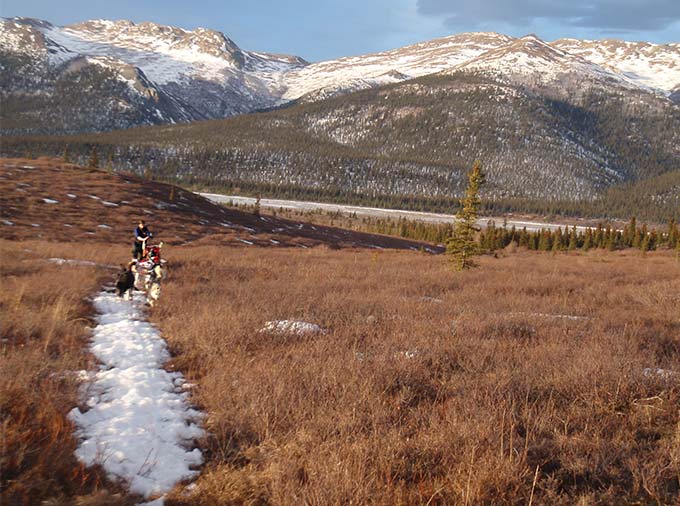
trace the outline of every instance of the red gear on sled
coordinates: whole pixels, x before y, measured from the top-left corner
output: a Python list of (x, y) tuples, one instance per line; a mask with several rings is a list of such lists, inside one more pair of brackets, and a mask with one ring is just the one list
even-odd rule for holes
[(149, 247), (144, 250), (143, 260), (148, 260), (155, 264), (161, 264), (161, 250), (160, 246), (155, 245)]

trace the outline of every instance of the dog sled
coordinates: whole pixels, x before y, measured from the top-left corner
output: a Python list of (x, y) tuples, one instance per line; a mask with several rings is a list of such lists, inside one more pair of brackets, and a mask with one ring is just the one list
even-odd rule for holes
[(147, 245), (145, 240), (142, 258), (136, 264), (134, 270), (135, 279), (134, 284), (135, 289), (146, 292), (147, 300), (150, 306), (153, 306), (158, 300), (160, 296), (161, 282), (165, 275), (165, 260), (161, 258), (161, 251), (163, 243), (156, 245)]
[(165, 276), (166, 271), (165, 268), (166, 261), (161, 258), (161, 251), (163, 243), (155, 245), (147, 245), (144, 239), (141, 259), (134, 259), (120, 272), (116, 286), (116, 293), (127, 300), (131, 299), (134, 291), (140, 291), (145, 293), (148, 304), (153, 307), (160, 297), (161, 281)]

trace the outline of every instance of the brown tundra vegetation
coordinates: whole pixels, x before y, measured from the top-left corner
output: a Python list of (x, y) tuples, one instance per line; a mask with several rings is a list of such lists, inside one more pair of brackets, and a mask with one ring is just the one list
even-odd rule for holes
[[(196, 247), (173, 250), (171, 280), (165, 285), (162, 303), (152, 314), (176, 355), (173, 364), (195, 381), (194, 401), (207, 411), (206, 465), (192, 492), (178, 492), (171, 504), (225, 505), (230, 504), (552, 504), (678, 504), (680, 468), (680, 266), (670, 254), (611, 253), (565, 254), (515, 253), (499, 259), (483, 257), (480, 269), (452, 274), (444, 257), (408, 252)], [(319, 324), (325, 331), (301, 336), (260, 332), (267, 322), (288, 319)]]
[(110, 273), (87, 264), (60, 265), (49, 258), (66, 258), (114, 262), (124, 251), (114, 246), (103, 254), (101, 245), (74, 248), (74, 244), (0, 240), (0, 271), (2, 282), (0, 293), (0, 367), (3, 376), (0, 391), (0, 419), (2, 426), (0, 465), (0, 504), (24, 506), (73, 504), (70, 498), (77, 497), (82, 505), (117, 505), (130, 504), (115, 484), (108, 483), (99, 469), (85, 469), (75, 458), (74, 427), (67, 418), (68, 411), (79, 404), (77, 371), (95, 368), (95, 364), (86, 347), (94, 310), (87, 301), (87, 297), (100, 289), (101, 283), (110, 279)]
[[(192, 401), (206, 412), (207, 437), (200, 442), (206, 461), (195, 484), (179, 484), (166, 501), (167, 506), (272, 505), (674, 505), (680, 492), (680, 263), (669, 251), (539, 253), (517, 250), (480, 258), (480, 268), (454, 274), (444, 256), (411, 251), (409, 242), (389, 243), (403, 251), (349, 247), (380, 239), (367, 235), (339, 235), (338, 230), (309, 228), (303, 240), (295, 235), (296, 224), (228, 211), (232, 230), (213, 223), (227, 215), (199, 200), (198, 217), (189, 204), (176, 211), (151, 206), (170, 199), (171, 187), (89, 171), (87, 178), (75, 168), (36, 161), (25, 171), (17, 161), (6, 162), (0, 197), (2, 218), (13, 223), (2, 228), (0, 314), (0, 420), (2, 424), (0, 505), (129, 506), (141, 502), (96, 469), (82, 467), (73, 456), (76, 443), (67, 413), (80, 403), (78, 371), (97, 367), (86, 347), (94, 314), (87, 299), (116, 273), (106, 265), (123, 263), (130, 254), (128, 236), (137, 208), (123, 202), (132, 193), (160, 214), (156, 228), (161, 238), (178, 231), (163, 251), (169, 267), (159, 304), (148, 313), (169, 343), (173, 356), (167, 367), (179, 370), (194, 384)], [(298, 320), (320, 325), (321, 332), (294, 334), (261, 331), (272, 320)], [(39, 174), (40, 164), (58, 171), (50, 179), (73, 187), (46, 186)], [(119, 205), (113, 208), (87, 196), (97, 192)], [(104, 264), (54, 263), (55, 256)], [(202, 220), (210, 220), (209, 237), (201, 237)], [(63, 196), (76, 190), (81, 208)], [(194, 203), (178, 189), (174, 199)]]

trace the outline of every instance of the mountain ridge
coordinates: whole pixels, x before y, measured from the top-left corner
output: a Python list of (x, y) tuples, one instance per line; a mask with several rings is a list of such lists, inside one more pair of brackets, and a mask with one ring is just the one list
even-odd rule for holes
[[(564, 54), (563, 58), (583, 63), (573, 73), (599, 74), (623, 85), (677, 100), (680, 83), (680, 45), (671, 43), (663, 45), (612, 40), (596, 41), (561, 39), (549, 44), (532, 35), (516, 38), (492, 32), (461, 33), (385, 51), (312, 63), (296, 56), (242, 50), (232, 39), (219, 31), (202, 28), (191, 30), (148, 22), (136, 23), (126, 20), (92, 20), (60, 27), (46, 21), (29, 18), (10, 18), (0, 22), (0, 63), (3, 69), (25, 77), (18, 85), (6, 77), (2, 94), (8, 97), (28, 91), (51, 95), (60, 83), (64, 65), (77, 58), (113, 70), (113, 79), (130, 87), (127, 95), (121, 91), (101, 99), (116, 104), (130, 117), (125, 121), (104, 120), (100, 128), (68, 123), (61, 129), (56, 125), (12, 128), (12, 117), (2, 119), (7, 126), (2, 131), (9, 134), (69, 133), (135, 126), (220, 118), (282, 106), (296, 101), (311, 102), (350, 92), (393, 84), (436, 73), (468, 71), (479, 65), (493, 66), (494, 53), (530, 42)], [(526, 81), (546, 73), (548, 65), (540, 69), (525, 68)], [(36, 111), (23, 111), (18, 103), (12, 110), (19, 114), (35, 116)], [(24, 82), (32, 77), (34, 82), (28, 88)], [(145, 78), (130, 81), (132, 74)], [(112, 83), (103, 83), (100, 89), (107, 89)], [(74, 117), (80, 115), (76, 105)]]

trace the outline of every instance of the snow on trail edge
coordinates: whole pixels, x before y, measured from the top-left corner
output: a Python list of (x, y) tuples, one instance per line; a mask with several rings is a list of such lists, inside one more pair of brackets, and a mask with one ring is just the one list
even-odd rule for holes
[(85, 386), (88, 410), (84, 412), (75, 407), (69, 415), (77, 427), (76, 435), (80, 441), (75, 455), (88, 466), (100, 463), (111, 478), (124, 480), (132, 493), (140, 494), (148, 498), (166, 493), (178, 482), (195, 477), (198, 473), (194, 468), (202, 463), (202, 454), (198, 448), (192, 448), (194, 440), (204, 434), (198, 424), (203, 414), (190, 408), (187, 399), (188, 393), (181, 390), (185, 380), (180, 373), (166, 371), (162, 367), (169, 357), (167, 347), (158, 330), (143, 318), (142, 311), (131, 302), (120, 299), (113, 294), (102, 292), (93, 301), (99, 314), (89, 350), (102, 362), (92, 382)]

